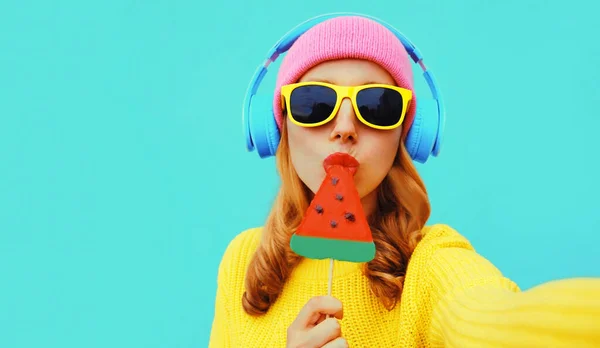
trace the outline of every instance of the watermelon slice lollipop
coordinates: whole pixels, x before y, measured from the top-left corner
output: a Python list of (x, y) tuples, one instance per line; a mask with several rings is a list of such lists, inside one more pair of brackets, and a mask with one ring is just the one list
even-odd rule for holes
[(376, 249), (372, 239), (372, 234), (360, 201), (360, 197), (355, 186), (354, 177), (359, 164), (352, 156), (344, 153), (334, 153), (325, 159), (324, 164), (326, 176), (310, 205), (300, 225), (290, 241), (290, 247), (296, 253), (302, 256), (313, 259), (334, 259), (342, 261), (359, 262), (368, 262), (374, 258)]

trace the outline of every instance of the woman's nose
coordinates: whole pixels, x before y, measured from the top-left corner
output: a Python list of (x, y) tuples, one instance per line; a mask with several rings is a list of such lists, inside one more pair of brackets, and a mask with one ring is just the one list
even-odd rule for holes
[(357, 118), (350, 100), (348, 99), (344, 99), (335, 117), (332, 122), (334, 123), (334, 127), (331, 134), (331, 140), (340, 140), (343, 142), (349, 141), (356, 142), (358, 137), (357, 130)]

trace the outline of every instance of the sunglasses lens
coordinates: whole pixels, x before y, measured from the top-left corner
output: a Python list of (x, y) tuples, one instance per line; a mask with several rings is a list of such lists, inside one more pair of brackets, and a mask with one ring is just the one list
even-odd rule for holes
[(403, 99), (401, 94), (397, 91), (388, 88), (376, 87), (361, 90), (357, 95), (356, 102), (362, 117), (369, 123), (379, 126), (391, 126), (397, 124), (401, 117), (403, 112)]
[(329, 87), (313, 85), (314, 86), (302, 86), (293, 90), (290, 97), (290, 102), (291, 116), (298, 122), (304, 124), (313, 124), (321, 122), (327, 119), (332, 113), (336, 104), (337, 96), (335, 91)]

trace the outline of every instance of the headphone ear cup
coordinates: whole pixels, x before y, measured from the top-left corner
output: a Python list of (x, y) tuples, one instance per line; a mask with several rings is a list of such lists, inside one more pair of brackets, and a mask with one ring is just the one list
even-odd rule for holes
[(439, 125), (438, 112), (438, 102), (434, 99), (420, 99), (417, 103), (414, 120), (405, 140), (405, 145), (409, 154), (412, 159), (421, 163), (425, 163), (432, 151), (437, 138)]
[(263, 158), (274, 156), (280, 141), (280, 133), (274, 117), (273, 108), (273, 101), (272, 96), (264, 95), (254, 95), (250, 104), (249, 119), (249, 124), (252, 141), (260, 157)]

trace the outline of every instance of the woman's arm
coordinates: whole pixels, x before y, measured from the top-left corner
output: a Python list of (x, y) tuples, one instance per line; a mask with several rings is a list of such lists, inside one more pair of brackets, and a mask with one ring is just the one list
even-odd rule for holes
[(226, 296), (225, 294), (221, 276), (219, 276), (216, 299), (215, 300), (215, 309), (209, 343), (209, 348), (227, 348), (232, 346), (229, 340), (228, 323), (231, 324), (231, 320), (227, 320), (230, 318), (228, 314)]
[(431, 295), (434, 300), (430, 336), (431, 346), (460, 347), (600, 347), (600, 279), (572, 279), (549, 282), (521, 293), (517, 286), (505, 277), (487, 260), (472, 250), (464, 248), (440, 248), (432, 255), (429, 266)]
[(232, 323), (232, 318), (229, 312), (229, 298), (231, 296), (226, 289), (232, 290), (233, 286), (231, 283), (229, 274), (231, 261), (235, 254), (232, 250), (233, 248), (231, 243), (226, 250), (218, 268), (217, 287), (215, 302), (214, 315), (209, 343), (209, 348), (227, 348), (231, 347), (230, 337), (231, 333), (228, 328)]

